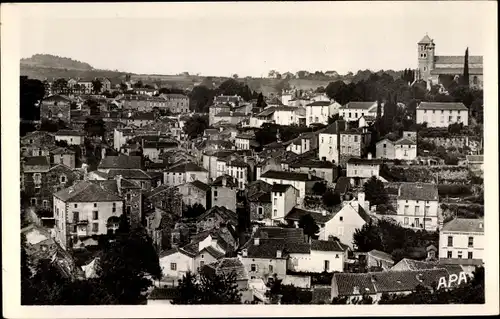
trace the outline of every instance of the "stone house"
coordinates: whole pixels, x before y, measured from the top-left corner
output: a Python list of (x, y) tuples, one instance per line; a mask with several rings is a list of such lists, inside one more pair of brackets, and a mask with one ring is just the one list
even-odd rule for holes
[(211, 206), (211, 187), (200, 181), (196, 180), (191, 182), (183, 184), (176, 186), (182, 196), (184, 205), (189, 206), (193, 205), (198, 204), (202, 205), (205, 209), (209, 209)]
[(210, 191), (212, 205), (217, 206), (225, 207), (232, 211), (236, 211), (236, 205), (237, 185), (236, 181), (231, 176), (227, 175), (222, 175), (214, 180), (211, 184), (211, 193)]
[(56, 121), (61, 120), (66, 123), (71, 123), (71, 114), (70, 116), (71, 108), (71, 100), (61, 95), (52, 95), (42, 100), (40, 106), (40, 116), (41, 120), (47, 120)]
[(196, 224), (198, 232), (201, 232), (226, 225), (230, 225), (234, 230), (238, 224), (238, 217), (235, 212), (231, 211), (224, 207), (214, 206), (208, 210), (197, 218)]
[(386, 271), (390, 269), (391, 269), (394, 264), (394, 261), (391, 255), (382, 251), (376, 250), (371, 250), (371, 251), (367, 253), (367, 266), (370, 270), (371, 267), (381, 268), (378, 270), (382, 270)]
[(178, 191), (176, 187), (165, 185), (161, 185), (144, 194), (145, 207), (152, 208), (156, 207), (168, 212), (176, 216), (181, 217), (182, 215), (182, 195)]

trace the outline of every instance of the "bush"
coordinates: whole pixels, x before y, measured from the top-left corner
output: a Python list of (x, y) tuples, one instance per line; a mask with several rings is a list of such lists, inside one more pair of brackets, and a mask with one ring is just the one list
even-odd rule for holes
[(473, 194), (473, 192), (470, 186), (461, 184), (462, 185), (450, 184), (439, 184), (438, 186), (438, 190), (439, 196), (446, 196), (453, 197), (464, 196), (468, 196)]

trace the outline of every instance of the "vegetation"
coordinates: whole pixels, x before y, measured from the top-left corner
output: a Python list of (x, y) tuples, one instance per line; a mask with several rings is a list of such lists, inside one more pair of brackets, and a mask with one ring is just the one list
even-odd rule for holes
[(388, 200), (388, 195), (383, 183), (377, 177), (373, 176), (364, 184), (364, 190), (366, 198), (370, 203), (370, 205), (376, 205), (387, 204)]
[(313, 217), (309, 214), (301, 217), (299, 221), (299, 227), (303, 229), (303, 233), (309, 238), (316, 239), (318, 238), (318, 234), (320, 230), (319, 226), (316, 223)]
[(209, 121), (207, 116), (203, 116), (201, 115), (195, 114), (187, 120), (183, 127), (184, 133), (186, 133), (190, 139), (193, 139), (202, 135), (205, 130), (209, 127)]
[(193, 204), (195, 205), (187, 205), (184, 210), (183, 215), (186, 218), (196, 218), (201, 215), (206, 211), (204, 206), (198, 203)]
[(313, 185), (312, 190), (315, 195), (322, 195), (326, 192), (327, 188), (326, 183), (324, 182), (317, 182)]
[(292, 285), (283, 285), (281, 280), (274, 276), (274, 279), (270, 287), (265, 296), (269, 298), (271, 303), (274, 304), (280, 303), (281, 304), (310, 304), (312, 300), (312, 295), (311, 291), (304, 289), (299, 288)]
[(24, 120), (40, 120), (40, 110), (36, 107), (37, 103), (41, 101), (45, 94), (45, 88), (42, 82), (38, 80), (21, 77), (20, 80), (20, 118)]
[(331, 208), (342, 203), (341, 197), (340, 194), (337, 193), (330, 189), (323, 193), (322, 198), (323, 203), (326, 207)]

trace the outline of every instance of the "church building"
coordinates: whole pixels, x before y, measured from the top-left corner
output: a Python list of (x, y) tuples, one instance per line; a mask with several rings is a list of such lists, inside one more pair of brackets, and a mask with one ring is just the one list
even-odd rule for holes
[[(426, 34), (418, 43), (418, 68), (416, 71), (416, 80), (423, 80), (427, 82), (427, 88), (429, 89), (434, 85), (440, 85), (447, 87), (455, 79), (463, 75), (464, 68), (465, 56), (439, 56), (435, 55), (435, 51), (436, 45), (433, 40)], [(483, 85), (483, 56), (468, 56), (469, 74), (469, 83), (471, 87), (482, 89)]]

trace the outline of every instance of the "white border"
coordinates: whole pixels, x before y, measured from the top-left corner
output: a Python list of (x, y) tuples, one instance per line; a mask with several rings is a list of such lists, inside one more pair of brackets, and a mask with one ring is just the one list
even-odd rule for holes
[[(38, 17), (47, 16), (75, 19), (86, 17), (99, 18), (134, 17), (181, 18), (186, 15), (202, 18), (212, 12), (223, 10), (235, 17), (252, 15), (256, 17), (277, 12), (285, 17), (293, 17), (304, 3), (181, 3), (163, 4), (159, 3), (95, 4), (1, 4), (1, 85), (2, 186), (3, 304), (4, 316), (10, 318), (80, 318), (103, 317), (115, 318), (124, 317), (139, 318), (162, 317), (223, 317), (236, 316), (240, 317), (261, 316), (362, 316), (385, 315), (393, 316), (410, 315), (470, 315), (499, 314), (498, 272), (498, 136), (497, 119), (498, 114), (497, 69), (497, 2), (473, 2), (470, 10), (483, 10), (484, 16), (491, 26), (483, 35), (488, 46), (484, 54), (485, 112), (485, 203), (488, 211), (485, 215), (485, 231), (489, 240), (485, 256), (486, 270), (486, 305), (416, 305), (388, 306), (377, 305), (347, 306), (338, 305), (272, 306), (247, 305), (237, 306), (75, 306), (66, 306), (20, 307), (19, 206), (19, 54), (19, 26), (20, 8), (24, 16)], [(315, 6), (314, 15), (335, 17), (334, 13), (341, 8), (355, 11), (359, 14), (367, 16), (366, 23), (378, 23), (368, 15), (375, 10), (391, 10), (390, 2), (365, 3), (357, 2), (326, 3), (307, 3), (307, 6)], [(410, 9), (394, 14), (411, 14), (414, 3), (408, 2)], [(170, 6), (176, 10), (163, 10), (166, 5)], [(451, 2), (442, 2), (443, 7)], [(454, 16), (450, 10), (450, 20)], [(73, 10), (67, 11), (69, 5)], [(110, 16), (109, 11), (115, 12)]]

